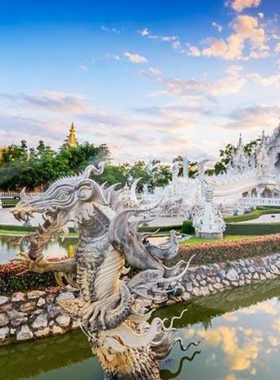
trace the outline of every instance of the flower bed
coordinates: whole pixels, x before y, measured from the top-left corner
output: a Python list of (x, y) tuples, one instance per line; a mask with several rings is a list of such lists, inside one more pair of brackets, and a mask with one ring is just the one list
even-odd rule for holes
[(23, 274), (19, 274), (22, 272), (22, 268), (14, 264), (2, 264), (0, 267), (0, 294), (10, 294), (17, 291), (26, 291), (36, 289), (45, 289), (46, 287), (57, 286), (53, 273), (45, 273), (41, 274), (30, 272)]
[(181, 245), (179, 249), (179, 254), (176, 258), (176, 262), (181, 259), (188, 260), (191, 256), (195, 255), (192, 261), (192, 265), (199, 265), (231, 261), (248, 258), (256, 256), (265, 256), (280, 252), (280, 234), (276, 234), (272, 235), (268, 235), (247, 240), (231, 241), (213, 241), (213, 243), (203, 243), (199, 245)]

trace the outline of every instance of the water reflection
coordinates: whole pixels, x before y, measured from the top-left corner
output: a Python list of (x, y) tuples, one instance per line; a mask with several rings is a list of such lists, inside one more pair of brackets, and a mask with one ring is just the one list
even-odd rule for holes
[[(169, 356), (161, 362), (161, 375), (164, 380), (172, 379), (183, 380), (245, 380), (253, 378), (257, 380), (277, 380), (280, 367), (279, 360), (280, 328), (280, 308), (279, 304), (280, 290), (280, 279), (262, 284), (226, 292), (215, 296), (202, 298), (186, 304), (163, 308), (155, 313), (169, 319), (175, 315), (179, 315), (186, 306), (188, 310), (181, 320), (175, 323), (179, 329), (177, 334), (182, 337), (185, 344), (191, 341), (202, 341), (198, 347), (192, 347), (186, 352), (181, 351), (179, 345), (176, 345)], [(0, 349), (0, 377), (9, 380), (29, 379), (40, 380), (75, 380), (79, 378), (85, 380), (103, 380), (102, 370), (95, 358), (92, 357), (86, 338), (79, 331), (62, 337), (51, 338), (24, 344), (11, 346)]]
[[(44, 251), (45, 258), (62, 257), (66, 257), (64, 256), (72, 257), (74, 254), (75, 245), (77, 241), (77, 238), (70, 238), (68, 237), (64, 239), (59, 238), (58, 240), (54, 240), (48, 243)], [(15, 244), (19, 243), (20, 237), (18, 236), (8, 236), (0, 235), (0, 264), (8, 262), (9, 259), (13, 258), (20, 249), (23, 250), (27, 246), (25, 242), (22, 243), (21, 248)]]

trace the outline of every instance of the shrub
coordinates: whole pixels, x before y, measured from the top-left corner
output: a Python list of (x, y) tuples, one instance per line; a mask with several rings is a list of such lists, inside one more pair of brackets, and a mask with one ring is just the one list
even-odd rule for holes
[(199, 265), (222, 262), (232, 261), (240, 259), (244, 259), (256, 256), (264, 256), (276, 253), (280, 251), (280, 234), (276, 234), (265, 236), (243, 240), (212, 242), (214, 243), (203, 243), (199, 245), (181, 245), (179, 249), (179, 253), (177, 257), (170, 262), (173, 264), (181, 259), (188, 260), (191, 256), (195, 255), (192, 261), (192, 264)]
[(195, 231), (191, 220), (187, 220), (183, 222), (182, 229), (182, 233), (189, 234), (194, 234)]
[(280, 233), (280, 223), (249, 223), (235, 224), (227, 223), (226, 226), (225, 234), (228, 235), (262, 235), (275, 234)]
[(57, 285), (53, 273), (45, 273), (41, 274), (30, 272), (20, 275), (18, 274), (23, 271), (18, 265), (12, 264), (0, 264), (0, 294), (10, 294), (17, 291), (25, 291), (37, 289), (45, 289), (46, 287), (55, 286)]
[(279, 214), (280, 212), (280, 208), (269, 206), (261, 206), (263, 207), (259, 207), (255, 210), (247, 214), (241, 214), (243, 215), (225, 217), (224, 219), (226, 223), (236, 223), (240, 222), (247, 221), (259, 218), (261, 215), (272, 214)]

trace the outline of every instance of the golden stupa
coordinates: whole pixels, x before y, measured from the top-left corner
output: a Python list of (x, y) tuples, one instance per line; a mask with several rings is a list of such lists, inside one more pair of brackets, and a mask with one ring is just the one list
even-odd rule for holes
[(65, 140), (66, 145), (70, 146), (71, 147), (77, 147), (78, 143), (76, 136), (76, 130), (73, 122), (69, 131), (69, 135), (67, 137), (66, 142)]

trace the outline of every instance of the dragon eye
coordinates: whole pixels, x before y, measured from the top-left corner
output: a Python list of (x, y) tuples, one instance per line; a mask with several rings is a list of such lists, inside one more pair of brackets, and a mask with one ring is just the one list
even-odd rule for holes
[(68, 198), (69, 194), (67, 192), (63, 192), (59, 194), (58, 197), (59, 200), (63, 200), (67, 198)]

